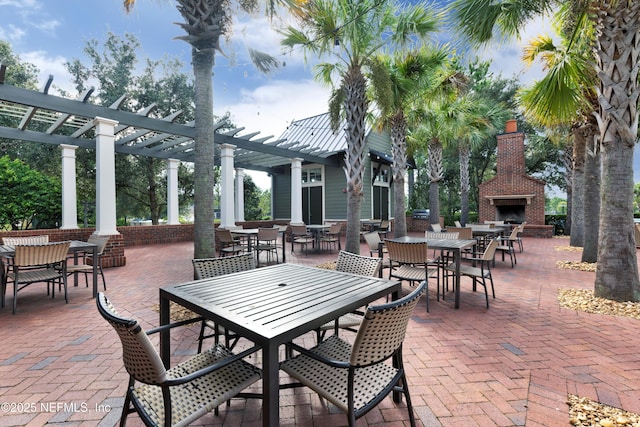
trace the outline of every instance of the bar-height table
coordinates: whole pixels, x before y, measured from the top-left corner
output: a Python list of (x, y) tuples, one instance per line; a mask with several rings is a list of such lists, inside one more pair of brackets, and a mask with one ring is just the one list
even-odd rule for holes
[[(168, 324), (170, 300), (175, 302), (261, 346), (263, 355), (263, 426), (279, 426), (279, 346), (319, 327), (323, 324), (391, 293), (396, 299), (401, 289), (400, 282), (293, 264), (278, 264), (258, 269), (160, 288), (160, 325)], [(163, 362), (168, 366), (170, 355), (170, 331), (161, 332), (160, 349)]]
[[(460, 303), (460, 264), (462, 256), (462, 251), (466, 249), (471, 248), (477, 243), (476, 240), (452, 239), (427, 239), (422, 237), (405, 236), (386, 240), (391, 240), (397, 242), (427, 242), (429, 249), (436, 249), (446, 251), (450, 251), (454, 254), (455, 272), (455, 282), (454, 286), (455, 290), (455, 300), (454, 307), (458, 310)], [(380, 245), (379, 253), (379, 257), (382, 258), (381, 247)]]

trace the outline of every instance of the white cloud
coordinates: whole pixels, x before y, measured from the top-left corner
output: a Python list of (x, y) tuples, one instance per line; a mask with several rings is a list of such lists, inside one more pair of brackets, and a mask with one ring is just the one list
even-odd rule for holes
[(242, 90), (240, 101), (234, 104), (225, 104), (214, 114), (221, 115), (226, 111), (231, 111), (233, 122), (238, 126), (245, 127), (247, 132), (261, 131), (257, 138), (273, 135), (275, 139), (281, 135), (292, 120), (300, 119), (327, 112), (328, 108), (329, 90), (311, 79), (294, 81), (274, 80), (253, 89)]
[(17, 42), (24, 38), (27, 33), (21, 28), (10, 23), (7, 30), (0, 26), (0, 39), (6, 40), (10, 42)]
[(42, 84), (47, 81), (49, 75), (54, 75), (54, 84), (62, 89), (73, 93), (75, 90), (71, 82), (72, 80), (64, 65), (67, 60), (64, 56), (48, 56), (46, 51), (37, 50), (20, 54), (22, 60), (33, 64), (38, 68), (40, 72), (37, 80)]
[(40, 8), (40, 2), (36, 0), (0, 0), (0, 6), (12, 6), (17, 8), (28, 9)]
[(41, 31), (49, 33), (53, 33), (61, 24), (61, 22), (57, 20), (46, 20), (48, 21), (43, 21), (34, 24), (34, 27)]

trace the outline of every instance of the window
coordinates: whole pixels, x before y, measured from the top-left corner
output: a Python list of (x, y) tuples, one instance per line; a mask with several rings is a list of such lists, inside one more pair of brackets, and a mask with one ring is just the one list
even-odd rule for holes
[(391, 172), (388, 165), (384, 165), (377, 163), (372, 162), (372, 176), (374, 177), (373, 181), (373, 185), (382, 186), (389, 186), (390, 180), (390, 176)]
[(323, 174), (322, 167), (316, 166), (314, 167), (303, 168), (302, 173), (302, 184), (321, 184), (323, 181)]

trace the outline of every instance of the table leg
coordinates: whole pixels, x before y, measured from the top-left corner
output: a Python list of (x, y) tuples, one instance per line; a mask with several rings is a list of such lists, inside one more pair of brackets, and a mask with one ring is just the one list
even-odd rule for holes
[(282, 259), (283, 263), (286, 263), (286, 246), (285, 248), (286, 242), (286, 232), (282, 232)]
[(460, 270), (461, 256), (462, 250), (458, 248), (454, 251), (455, 263), (455, 278), (454, 282), (455, 292), (455, 301), (454, 305), (455, 309), (458, 309), (460, 304)]
[(94, 245), (92, 252), (92, 270), (93, 284), (92, 282), (93, 288), (93, 298), (97, 298), (98, 288), (98, 249), (97, 245)]
[[(170, 331), (168, 327), (160, 332), (160, 354), (165, 368), (169, 369), (170, 365)], [(170, 323), (170, 301), (160, 295), (160, 325), (166, 325)]]
[[(78, 251), (76, 250), (73, 251), (74, 259), (74, 265), (78, 265)], [(73, 276), (74, 276), (74, 287), (77, 287), (78, 285), (78, 275), (76, 271)], [(93, 297), (95, 298), (96, 296), (95, 291), (94, 289), (94, 293)]]
[(263, 427), (274, 427), (279, 426), (279, 346), (270, 343), (264, 346), (262, 351), (263, 355)]

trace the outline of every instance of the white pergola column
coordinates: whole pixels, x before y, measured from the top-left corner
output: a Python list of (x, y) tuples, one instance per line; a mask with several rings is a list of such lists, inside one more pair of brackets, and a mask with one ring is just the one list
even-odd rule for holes
[(74, 229), (78, 228), (77, 219), (77, 204), (76, 171), (76, 150), (78, 147), (73, 145), (61, 144), (62, 152), (62, 220), (61, 229)]
[(299, 158), (293, 158), (291, 162), (291, 224), (298, 225), (303, 224), (302, 211), (302, 163), (303, 159)]
[(179, 224), (179, 209), (178, 186), (178, 172), (179, 160), (175, 159), (168, 159), (167, 162), (167, 224), (172, 225)]
[(234, 201), (234, 155), (233, 153), (236, 146), (229, 144), (222, 144), (220, 148), (221, 152), (221, 222), (220, 227), (226, 228), (235, 226)]
[(115, 158), (114, 129), (118, 122), (113, 120), (100, 117), (96, 117), (93, 122), (96, 130), (96, 166), (97, 170), (96, 183), (96, 229), (95, 234), (100, 235), (115, 235), (119, 234), (116, 227), (116, 213)]
[(237, 222), (245, 222), (244, 211), (244, 168), (236, 168), (235, 182), (236, 186), (235, 197), (235, 213)]

